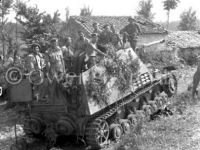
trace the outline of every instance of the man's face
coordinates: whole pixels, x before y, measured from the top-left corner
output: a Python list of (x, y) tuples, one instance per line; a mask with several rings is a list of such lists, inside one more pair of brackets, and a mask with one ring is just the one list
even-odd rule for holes
[(53, 40), (55, 41), (52, 41), (52, 46), (55, 47), (59, 44), (58, 43), (57, 40)]
[(40, 50), (38, 46), (35, 46), (34, 49), (35, 53), (39, 53), (39, 49)]

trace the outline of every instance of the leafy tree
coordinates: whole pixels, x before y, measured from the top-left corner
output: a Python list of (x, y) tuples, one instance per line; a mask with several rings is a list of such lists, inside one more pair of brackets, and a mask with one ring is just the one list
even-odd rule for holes
[(5, 56), (5, 47), (6, 33), (5, 26), (8, 20), (6, 16), (9, 14), (10, 10), (11, 9), (13, 4), (13, 0), (1, 0), (0, 5), (0, 12), (1, 20), (0, 18), (1, 22), (0, 26), (1, 28), (1, 32), (0, 30), (1, 35), (1, 39), (3, 47), (3, 56)]
[(80, 15), (81, 16), (91, 16), (92, 14), (92, 10), (88, 7), (83, 6), (85, 7), (83, 8), (81, 8)]
[(22, 2), (18, 2), (15, 7), (16, 13), (16, 20), (23, 26), (24, 30), (22, 33), (22, 38), (26, 43), (30, 43), (33, 40), (37, 40), (45, 33), (47, 33), (51, 35), (52, 36), (57, 36), (57, 33), (56, 26), (60, 21), (60, 15), (58, 11), (55, 12), (53, 16), (53, 17), (49, 14), (44, 13), (46, 12), (40, 12), (37, 6), (32, 7), (28, 7), (26, 3), (21, 1)]
[(190, 9), (188, 11), (184, 11), (180, 16), (181, 20), (178, 27), (180, 30), (195, 30), (197, 27), (197, 20), (196, 11), (193, 11), (192, 8), (188, 8)]
[(163, 2), (164, 10), (168, 11), (167, 12), (167, 29), (169, 25), (169, 22), (170, 12), (172, 9), (176, 9), (176, 7), (177, 7), (179, 2), (181, 1), (179, 0), (166, 0)]
[(155, 14), (154, 15), (151, 11), (153, 7), (152, 0), (148, 0), (148, 1), (143, 0), (139, 2), (139, 10), (137, 12), (138, 16), (141, 16), (147, 19), (152, 20), (153, 19)]

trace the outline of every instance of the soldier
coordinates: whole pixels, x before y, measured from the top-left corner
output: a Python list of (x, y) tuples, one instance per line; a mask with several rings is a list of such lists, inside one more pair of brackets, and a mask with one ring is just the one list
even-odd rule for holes
[(199, 63), (196, 71), (193, 77), (193, 82), (192, 93), (192, 97), (194, 100), (195, 94), (199, 93), (197, 91), (197, 89), (198, 85), (200, 81), (200, 65)]
[[(30, 45), (31, 47), (31, 51), (30, 51), (31, 53), (27, 56), (25, 61), (26, 63), (25, 62), (25, 67), (28, 72), (30, 72), (34, 70), (43, 70), (43, 69), (45, 66), (45, 62), (43, 56), (40, 52), (40, 45), (36, 43), (34, 43)], [(35, 85), (33, 87), (34, 91), (34, 95), (36, 98), (36, 100), (38, 100), (42, 97), (44, 92), (43, 90), (43, 86), (39, 86)]]
[(74, 54), (77, 58), (82, 52), (86, 51), (87, 45), (89, 42), (89, 41), (85, 36), (82, 31), (78, 31), (79, 38), (77, 39), (75, 43), (74, 50), (75, 50)]
[(25, 65), (27, 66), (25, 67), (27, 70), (29, 72), (33, 70), (38, 70), (36, 69), (42, 70), (44, 68), (45, 64), (45, 62), (43, 56), (40, 52), (40, 45), (36, 43), (34, 43), (30, 45), (31, 47), (31, 53), (27, 56)]
[(40, 45), (40, 51), (41, 53), (45, 53), (47, 49), (48, 49), (50, 44), (49, 43), (44, 37), (40, 37), (39, 41)]
[(112, 35), (112, 33), (108, 24), (104, 25), (103, 29), (104, 28), (102, 32), (100, 33), (99, 37), (98, 44), (103, 45), (108, 45), (106, 44), (111, 43)]
[(74, 50), (75, 61), (75, 65), (74, 72), (78, 74), (81, 73), (82, 69), (84, 69), (84, 60), (85, 54), (89, 41), (84, 35), (82, 31), (78, 31), (79, 38), (76, 40), (74, 49), (75, 51)]
[[(55, 78), (58, 82), (62, 79), (63, 75), (63, 74), (65, 71), (65, 67), (63, 58), (63, 54), (61, 49), (58, 45), (58, 40), (57, 38), (53, 38), (51, 41), (51, 47), (47, 50), (46, 54), (47, 54), (46, 60), (48, 65), (48, 71), (52, 79), (52, 77), (53, 77), (52, 81)], [(50, 77), (49, 80), (51, 80)], [(48, 76), (49, 78), (49, 75)]]
[(123, 44), (119, 34), (117, 33), (116, 32), (115, 28), (113, 24), (111, 24), (111, 32), (112, 30), (111, 42), (113, 45), (117, 50), (121, 48)]
[[(123, 28), (120, 32), (120, 34), (123, 34), (127, 36), (128, 38), (129, 43), (130, 41), (130, 46), (131, 46), (133, 50), (135, 50), (137, 42), (138, 35), (142, 34), (141, 33), (141, 30), (138, 24), (133, 22), (136, 22), (134, 21), (136, 20), (131, 17), (128, 18), (129, 24)], [(124, 39), (123, 41), (125, 42), (126, 40)]]
[(96, 22), (94, 22), (93, 25), (93, 33), (97, 33), (99, 36), (101, 32), (102, 32), (100, 28), (99, 30), (99, 24)]
[(90, 68), (96, 64), (96, 61), (97, 53), (102, 55), (106, 55), (100, 51), (97, 47), (98, 35), (97, 33), (93, 33), (92, 35), (91, 33), (91, 39), (89, 43), (88, 44), (87, 48), (85, 61), (89, 62), (87, 63), (87, 67)]
[(71, 42), (72, 44), (71, 39), (72, 38), (68, 37), (67, 36), (65, 46), (62, 47), (63, 56), (65, 64), (65, 66), (67, 70), (71, 70), (73, 58), (74, 57), (73, 50), (71, 46)]

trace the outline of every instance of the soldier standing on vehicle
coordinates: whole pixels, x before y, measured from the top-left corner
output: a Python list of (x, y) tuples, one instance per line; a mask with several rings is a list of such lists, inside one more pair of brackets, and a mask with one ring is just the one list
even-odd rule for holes
[(85, 36), (82, 31), (80, 31), (78, 32), (79, 38), (76, 40), (74, 48), (75, 64), (74, 72), (78, 74), (81, 73), (82, 69), (84, 69), (85, 65), (84, 60), (85, 55), (89, 41)]
[(79, 36), (75, 43), (74, 50), (74, 54), (76, 57), (80, 55), (82, 52), (86, 51), (87, 45), (89, 43), (89, 39), (87, 39), (82, 31), (78, 31), (78, 36)]
[(65, 71), (65, 66), (63, 58), (63, 54), (61, 49), (58, 45), (58, 40), (57, 38), (53, 38), (51, 41), (51, 46), (47, 51), (47, 56), (46, 60), (48, 64), (48, 71), (49, 73), (48, 78), (50, 74), (51, 77), (48, 79), (53, 80), (54, 78), (58, 81), (62, 80), (63, 74)]
[(97, 33), (99, 36), (101, 32), (102, 32), (100, 28), (99, 29), (99, 24), (96, 22), (94, 22), (93, 25), (93, 33)]
[(26, 60), (27, 58), (25, 65), (27, 65), (26, 68), (28, 72), (32, 71), (33, 70), (42, 70), (43, 67), (44, 69), (45, 63), (43, 56), (40, 52), (40, 45), (36, 43), (34, 43), (30, 45), (31, 47), (31, 53), (27, 56)]
[(87, 67), (90, 68), (96, 64), (96, 60), (97, 54), (104, 55), (102, 56), (106, 55), (97, 48), (98, 35), (97, 33), (93, 33), (92, 35), (91, 33), (91, 39), (89, 43), (88, 44), (86, 53), (85, 57), (85, 61), (89, 62), (87, 63)]
[[(43, 56), (40, 52), (40, 45), (36, 43), (34, 43), (29, 46), (31, 46), (31, 50), (29, 55), (26, 58), (25, 63), (25, 67), (26, 69), (29, 73), (34, 70), (43, 70), (43, 69), (45, 66), (45, 62)], [(38, 100), (42, 97), (44, 92), (42, 87), (44, 86), (40, 86), (34, 85), (33, 87), (34, 91), (34, 95), (36, 99), (37, 100)], [(43, 74), (40, 74), (40, 78), (42, 75)]]
[(119, 50), (122, 46), (123, 44), (119, 34), (117, 33), (113, 24), (111, 24), (111, 32), (112, 30), (111, 42), (116, 49)]
[(72, 63), (74, 55), (73, 50), (71, 46), (72, 41), (70, 37), (67, 37), (65, 42), (65, 46), (62, 47), (63, 56), (65, 64), (65, 68), (69, 71), (70, 70), (71, 72), (72, 67)]
[(102, 32), (100, 33), (98, 43), (99, 44), (104, 46), (108, 44), (109, 43), (111, 43), (112, 37), (112, 33), (108, 24), (104, 25), (103, 29), (104, 28)]
[[(135, 24), (135, 19), (134, 19), (131, 17), (128, 18), (129, 24), (122, 29), (121, 28), (120, 34), (123, 34), (127, 36), (128, 40), (130, 43), (131, 48), (135, 51), (136, 46), (137, 42), (138, 35), (142, 34), (141, 33), (141, 30), (139, 25), (136, 23)], [(126, 41), (125, 39), (122, 41)]]

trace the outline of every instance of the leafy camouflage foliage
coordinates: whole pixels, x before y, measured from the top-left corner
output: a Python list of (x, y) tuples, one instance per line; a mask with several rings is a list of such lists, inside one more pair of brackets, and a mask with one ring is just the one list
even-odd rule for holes
[[(127, 90), (130, 88), (130, 83), (132, 79), (136, 79), (138, 75), (139, 66), (139, 62), (138, 59), (133, 59), (131, 55), (129, 55), (129, 57), (125, 62), (119, 58), (121, 56), (117, 55), (116, 51), (114, 47), (110, 45), (108, 45), (109, 52), (108, 53), (109, 59), (105, 59), (100, 62), (100, 65), (102, 65), (105, 67), (105, 71), (104, 75), (99, 77), (97, 80), (97, 78), (93, 79), (92, 75), (92, 71), (89, 78), (89, 79), (87, 88), (89, 92), (89, 95), (92, 96), (96, 103), (101, 106), (103, 104), (108, 104), (109, 97), (111, 93), (109, 93), (109, 89), (107, 88), (107, 84), (110, 80), (112, 77), (116, 78), (116, 80), (113, 86), (118, 88), (118, 89), (122, 94)], [(105, 82), (103, 76), (106, 76), (107, 78), (107, 80)]]

